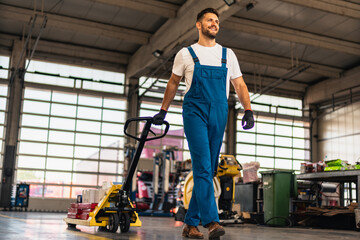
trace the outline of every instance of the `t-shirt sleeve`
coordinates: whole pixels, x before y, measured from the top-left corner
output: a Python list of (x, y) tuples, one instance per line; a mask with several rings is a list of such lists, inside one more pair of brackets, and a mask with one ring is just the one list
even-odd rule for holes
[(183, 59), (183, 54), (184, 48), (177, 53), (175, 57), (173, 66), (172, 71), (175, 75), (183, 77), (185, 73), (185, 65)]
[(232, 80), (242, 76), (242, 73), (240, 69), (240, 65), (239, 64), (236, 56), (234, 52), (230, 49), (229, 50), (229, 60), (230, 68), (229, 70), (230, 80)]

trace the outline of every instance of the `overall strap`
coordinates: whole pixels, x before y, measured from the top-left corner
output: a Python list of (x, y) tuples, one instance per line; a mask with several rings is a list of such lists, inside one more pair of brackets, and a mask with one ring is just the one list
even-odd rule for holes
[(227, 48), (223, 47), (222, 50), (222, 58), (221, 63), (222, 61), (222, 67), (226, 67), (227, 59)]
[(199, 63), (200, 65), (199, 60), (191, 46), (187, 47), (192, 57), (195, 64), (195, 65), (199, 65)]

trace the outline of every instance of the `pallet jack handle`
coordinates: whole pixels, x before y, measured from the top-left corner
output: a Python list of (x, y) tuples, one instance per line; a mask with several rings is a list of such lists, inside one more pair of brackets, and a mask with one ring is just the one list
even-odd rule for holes
[[(169, 129), (169, 124), (167, 121), (163, 121), (163, 125), (164, 123), (166, 126), (164, 133), (162, 135), (158, 136), (151, 130), (151, 126), (153, 122), (153, 117), (139, 117), (135, 118), (131, 118), (127, 120), (124, 127), (124, 131), (125, 135), (126, 135), (137, 140), (141, 142), (144, 141), (144, 142), (157, 139), (164, 137), (167, 133)], [(126, 131), (130, 123), (135, 121), (146, 121), (146, 123), (141, 134), (141, 136), (140, 138), (132, 135), (130, 134)], [(153, 133), (155, 136), (156, 137), (148, 138), (147, 137), (149, 132)]]
[[(139, 141), (135, 154), (133, 158), (125, 181), (123, 185), (121, 190), (128, 192), (129, 191), (131, 182), (137, 166), (144, 146), (146, 141), (148, 141), (158, 139), (164, 137), (167, 133), (169, 129), (169, 124), (166, 120), (162, 123), (166, 126), (163, 134), (158, 136), (151, 130), (151, 126), (153, 123), (153, 117), (139, 117), (135, 118), (131, 118), (127, 120), (124, 126), (124, 131), (125, 135), (135, 139)], [(130, 134), (126, 131), (128, 127), (131, 122), (138, 122), (141, 121), (146, 121), (145, 125), (143, 129), (140, 137), (137, 137)], [(149, 132), (154, 133), (155, 137), (148, 138), (148, 136)]]

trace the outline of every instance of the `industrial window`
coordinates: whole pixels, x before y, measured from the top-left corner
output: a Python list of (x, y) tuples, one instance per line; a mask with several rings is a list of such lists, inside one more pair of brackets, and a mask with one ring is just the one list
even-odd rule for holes
[[(30, 197), (61, 198), (75, 198), (85, 188), (96, 188), (102, 185), (103, 181), (116, 182), (123, 182), (124, 142), (123, 126), (125, 121), (126, 101), (121, 95), (109, 93), (110, 92), (123, 93), (123, 87), (118, 81), (125, 79), (123, 74), (80, 68), (64, 65), (36, 62), (36, 64), (29, 64), (33, 72), (25, 75), (25, 87), (22, 108), (17, 159), (17, 166), (16, 181), (31, 183)], [(46, 75), (45, 73), (58, 74), (62, 76), (69, 76), (69, 70), (73, 76), (80, 76), (81, 80), (76, 77), (70, 77), (74, 85), (65, 85), (66, 80)], [(107, 79), (109, 83), (86, 81), (85, 78), (89, 79)], [(50, 85), (56, 85), (64, 87), (72, 87), (72, 89), (54, 87)], [(111, 91), (107, 89), (107, 85), (114, 86)], [(87, 83), (95, 84), (91, 88)], [(97, 78), (99, 73), (104, 74)], [(76, 90), (81, 87), (82, 91)], [(45, 71), (40, 73), (36, 71)]]
[(8, 79), (8, 75), (9, 71), (8, 72), (9, 67), (9, 64), (10, 58), (6, 56), (0, 56), (0, 78), (7, 79)]
[(236, 146), (237, 158), (240, 163), (255, 161), (260, 162), (260, 170), (273, 169), (286, 169), (299, 171), (301, 162), (310, 160), (310, 149), (309, 122), (302, 118), (302, 104), (301, 100), (279, 97), (267, 96), (265, 95), (258, 98), (251, 104), (255, 114), (255, 126), (253, 129), (246, 131), (242, 129), (241, 122), (242, 114), (238, 114), (237, 127), (237, 148)]
[(25, 81), (49, 85), (53, 85), (77, 89), (82, 89), (105, 92), (108, 92), (120, 94), (124, 94), (124, 83), (125, 81), (124, 74), (120, 73), (106, 71), (88, 68), (66, 65), (32, 60), (30, 63), (25, 77)]
[[(6, 125), (5, 121), (7, 112), (8, 89), (8, 88), (7, 84), (3, 83), (5, 84), (0, 84), (0, 144), (0, 170), (2, 169), (4, 152), (4, 147), (3, 149), (5, 135)], [(8, 79), (8, 71), (10, 58), (6, 56), (0, 56), (0, 79)]]
[(6, 108), (7, 102), (8, 89), (7, 85), (0, 84), (0, 144), (0, 169), (2, 169), (3, 159), (4, 154), (4, 150), (3, 145), (4, 147), (4, 141), (5, 135), (6, 125), (5, 121), (7, 112)]
[[(178, 160), (185, 160), (190, 158), (190, 155), (186, 141), (184, 141), (184, 134), (182, 118), (181, 114), (183, 109), (179, 106), (171, 106), (168, 111), (166, 118), (170, 125), (170, 129), (168, 133), (165, 138), (160, 139), (157, 141), (148, 142), (145, 146), (145, 148), (150, 150), (143, 151), (142, 158), (152, 161), (152, 152), (158, 152), (162, 151), (163, 146), (175, 146), (179, 148), (176, 158)], [(156, 114), (160, 110), (160, 105), (148, 102), (141, 102), (140, 116), (152, 116)], [(154, 128), (164, 129), (164, 125), (162, 126), (154, 126)]]

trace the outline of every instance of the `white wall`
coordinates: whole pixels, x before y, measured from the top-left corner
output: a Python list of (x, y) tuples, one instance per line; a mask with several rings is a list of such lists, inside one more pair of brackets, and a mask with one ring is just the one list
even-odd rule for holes
[(327, 155), (327, 160), (338, 159), (347, 160), (350, 164), (354, 164), (356, 161), (360, 161), (360, 102), (357, 102), (329, 113), (318, 119), (318, 153), (317, 155), (318, 159), (314, 159), (315, 162), (324, 159)]
[(48, 198), (34, 198), (30, 197), (29, 202), (28, 210), (31, 211), (39, 211), (60, 212), (67, 212), (68, 208), (70, 208), (70, 203), (72, 203), (76, 202), (76, 199), (68, 199)]

